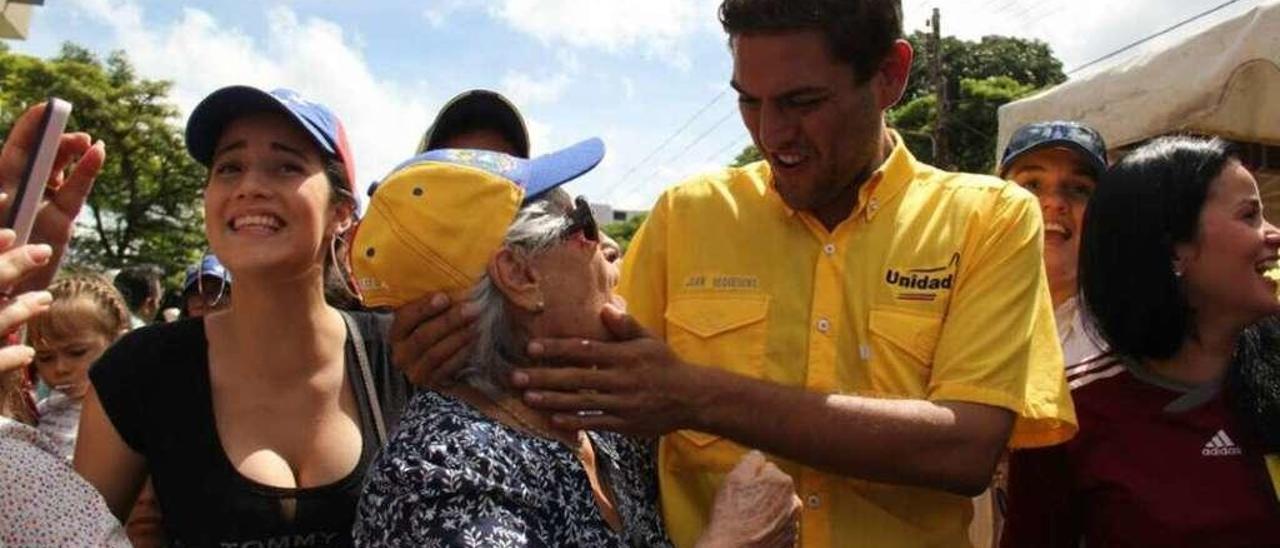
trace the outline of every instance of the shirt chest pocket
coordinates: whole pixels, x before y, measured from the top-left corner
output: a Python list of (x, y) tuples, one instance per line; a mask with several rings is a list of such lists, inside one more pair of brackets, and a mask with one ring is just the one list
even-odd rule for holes
[[(762, 378), (764, 374), (764, 358), (767, 336), (769, 297), (765, 295), (737, 295), (729, 297), (711, 296), (688, 297), (672, 300), (665, 315), (667, 326), (667, 342), (681, 359), (695, 364), (718, 368), (753, 378)], [(687, 430), (673, 433), (664, 445), (664, 460), (670, 469), (706, 469), (728, 471), (746, 451), (742, 447), (713, 435)]]
[(874, 391), (888, 395), (918, 398), (926, 397), (937, 346), (943, 321), (941, 316), (887, 308), (872, 309), (869, 320), (869, 336), (872, 353), (869, 369)]
[(683, 360), (701, 365), (720, 368), (755, 378), (761, 378), (767, 330), (768, 296), (710, 297), (688, 297), (671, 301), (666, 314), (668, 343)]

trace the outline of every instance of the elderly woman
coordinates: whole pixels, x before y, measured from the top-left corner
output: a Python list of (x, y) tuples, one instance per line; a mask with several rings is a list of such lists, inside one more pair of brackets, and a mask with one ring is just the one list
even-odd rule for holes
[(1264, 219), (1256, 180), (1222, 141), (1180, 137), (1159, 139), (1132, 152), (1105, 175), (1084, 219), (1079, 275), (1084, 304), (1113, 355), (1067, 374), (1080, 423), (1079, 435), (1063, 446), (1017, 452), (1011, 457), (1009, 508), (1003, 546), (1274, 546), (1280, 539), (1280, 464), (1274, 455), (1280, 451), (1280, 365), (1274, 351), (1280, 343), (1280, 310), (1273, 273), (1280, 250), (1280, 231)]
[[(414, 546), (668, 546), (658, 508), (653, 440), (635, 440), (613, 433), (558, 431), (546, 415), (526, 407), (505, 385), (512, 367), (529, 364), (524, 348), (529, 338), (552, 336), (601, 339), (609, 336), (599, 317), (604, 306), (615, 306), (616, 268), (603, 256), (599, 233), (585, 199), (572, 200), (557, 186), (593, 168), (604, 152), (601, 142), (595, 139), (529, 162), (493, 152), (450, 150), (430, 151), (400, 167), (379, 187), (352, 248), (352, 262), (367, 305), (395, 307), (434, 291), (473, 295), (479, 309), (475, 346), (451, 387), (422, 392), (412, 400), (397, 431), (371, 470), (359, 504), (355, 534), (356, 544)], [(727, 545), (790, 545), (798, 503), (789, 479), (756, 453), (733, 473), (707, 543)]]

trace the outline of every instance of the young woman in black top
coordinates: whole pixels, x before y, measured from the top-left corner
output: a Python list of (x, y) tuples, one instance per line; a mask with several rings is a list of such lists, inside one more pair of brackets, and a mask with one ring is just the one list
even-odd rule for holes
[(352, 225), (356, 206), (351, 160), (342, 126), (329, 110), (285, 89), (268, 92), (242, 86), (219, 89), (194, 110), (187, 127), (187, 150), (211, 171), (205, 189), (205, 229), (211, 248), (236, 279), (236, 298), (228, 309), (205, 317), (136, 330), (107, 352), (90, 373), (95, 388), (86, 399), (75, 463), (77, 470), (101, 492), (115, 515), (123, 520), (147, 474), (151, 474), (169, 541), (175, 545), (224, 546), (347, 546), (362, 477), (391, 425), (382, 419), (398, 417), (408, 389), (404, 379), (389, 368), (381, 318), (370, 314), (342, 312), (326, 301), (326, 277), (339, 277), (334, 241)]

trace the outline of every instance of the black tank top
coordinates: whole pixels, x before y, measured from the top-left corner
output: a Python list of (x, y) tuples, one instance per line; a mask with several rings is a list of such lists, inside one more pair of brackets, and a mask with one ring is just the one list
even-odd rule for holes
[[(328, 485), (298, 489), (279, 488), (260, 484), (242, 476), (228, 459), (217, 434), (212, 405), (207, 343), (203, 321), (195, 319), (134, 330), (106, 352), (91, 370), (91, 379), (107, 414), (126, 444), (146, 458), (170, 543), (174, 546), (209, 546), (221, 548), (350, 546), (355, 509), (366, 470), (379, 448), (368, 397), (350, 336), (346, 345), (346, 371), (358, 404), (363, 445), (358, 465), (348, 476)], [(411, 391), (408, 381), (390, 366), (386, 317), (367, 313), (351, 313), (364, 336), (375, 385), (389, 432), (394, 427)]]

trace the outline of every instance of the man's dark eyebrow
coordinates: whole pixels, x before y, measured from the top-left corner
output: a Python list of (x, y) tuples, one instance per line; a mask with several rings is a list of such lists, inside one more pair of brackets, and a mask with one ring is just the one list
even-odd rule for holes
[(244, 140), (239, 140), (226, 145), (214, 151), (213, 158), (216, 159), (220, 155), (226, 152), (237, 149), (246, 148), (248, 143)]
[[(793, 99), (798, 96), (818, 93), (825, 94), (829, 91), (826, 88), (813, 86), (808, 86), (789, 90), (779, 96), (780, 99)], [(757, 99), (755, 97), (743, 90), (739, 84), (735, 81), (731, 81), (730, 86), (739, 93), (741, 99)]]
[(827, 88), (811, 86), (789, 90), (781, 95), (780, 98), (785, 99), (793, 99), (798, 96), (814, 94), (827, 94), (828, 90)]

